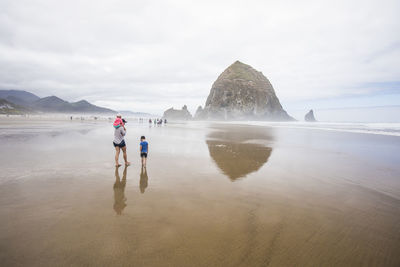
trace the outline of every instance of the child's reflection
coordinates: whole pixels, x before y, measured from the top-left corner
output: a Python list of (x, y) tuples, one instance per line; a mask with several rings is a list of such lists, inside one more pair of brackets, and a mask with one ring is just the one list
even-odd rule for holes
[(140, 176), (140, 189), (141, 193), (144, 193), (146, 188), (147, 188), (148, 184), (148, 178), (147, 171), (146, 167), (143, 167), (142, 165)]

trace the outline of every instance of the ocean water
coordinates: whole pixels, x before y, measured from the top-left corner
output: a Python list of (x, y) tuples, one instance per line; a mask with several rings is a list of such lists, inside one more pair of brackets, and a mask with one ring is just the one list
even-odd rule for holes
[[(319, 107), (314, 107), (314, 114), (317, 121), (330, 122), (347, 122), (351, 123), (355, 122), (372, 123), (379, 123), (383, 122), (396, 123), (400, 123), (400, 106), (396, 105), (392, 106), (361, 107), (333, 108), (324, 108), (324, 106), (331, 106), (325, 104)], [(304, 115), (310, 110), (302, 108), (294, 110), (287, 109), (288, 113), (296, 119), (300, 121), (304, 121)], [(331, 105), (335, 105), (332, 102)]]
[[(309, 129), (329, 131), (348, 132), (357, 133), (374, 134), (381, 135), (400, 136), (400, 123), (367, 123), (345, 122), (340, 123), (330, 122), (270, 122), (251, 121), (244, 123), (246, 124), (257, 126), (265, 126), (287, 128)], [(244, 122), (229, 122), (232, 123), (242, 123)]]

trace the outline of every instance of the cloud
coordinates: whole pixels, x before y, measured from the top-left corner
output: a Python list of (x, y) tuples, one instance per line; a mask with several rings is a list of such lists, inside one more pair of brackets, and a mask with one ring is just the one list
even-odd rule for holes
[(128, 109), (159, 113), (171, 106), (179, 107), (186, 103), (191, 110), (204, 103), (214, 80), (225, 68), (238, 59), (261, 71), (269, 78), (283, 103), (293, 103), (347, 95), (364, 95), (381, 89), (363, 85), (396, 82), (400, 77), (400, 25), (398, 20), (400, 5), (398, 1), (201, 1), (195, 3), (191, 1), (58, 1), (32, 0), (26, 1), (2, 0), (0, 7), (0, 89), (27, 89), (41, 96), (56, 95), (71, 101), (84, 98), (90, 101), (116, 109)]

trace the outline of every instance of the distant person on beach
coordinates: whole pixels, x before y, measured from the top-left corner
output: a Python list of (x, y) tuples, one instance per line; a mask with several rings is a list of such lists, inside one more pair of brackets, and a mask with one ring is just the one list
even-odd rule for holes
[(121, 114), (118, 114), (116, 119), (113, 125), (115, 129), (114, 132), (114, 139), (113, 144), (115, 148), (116, 151), (115, 158), (116, 167), (122, 166), (119, 163), (119, 157), (121, 148), (123, 152), (123, 156), (125, 163), (126, 166), (129, 166), (131, 164), (127, 160), (126, 146), (125, 142), (124, 137), (126, 133), (125, 123), (123, 119), (122, 118)]
[(141, 136), (140, 149), (140, 155), (142, 163), (142, 166), (146, 167), (146, 163), (148, 154), (148, 142), (146, 140), (145, 136)]

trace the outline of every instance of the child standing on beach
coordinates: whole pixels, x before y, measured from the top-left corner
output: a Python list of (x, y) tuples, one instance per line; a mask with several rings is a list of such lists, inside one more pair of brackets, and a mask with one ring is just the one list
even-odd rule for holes
[(142, 163), (142, 166), (146, 167), (146, 164), (148, 152), (148, 142), (146, 140), (145, 136), (141, 136), (140, 149), (140, 155)]
[(117, 129), (121, 126), (124, 126), (124, 122), (123, 121), (122, 116), (121, 114), (117, 114), (116, 118), (113, 124), (113, 126), (116, 130)]

